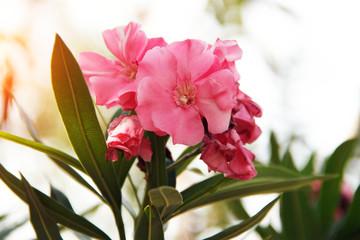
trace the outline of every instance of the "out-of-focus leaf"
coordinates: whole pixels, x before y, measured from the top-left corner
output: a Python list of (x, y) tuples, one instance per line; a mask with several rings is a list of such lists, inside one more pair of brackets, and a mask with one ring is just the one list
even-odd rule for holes
[(355, 147), (357, 143), (357, 139), (352, 139), (347, 141), (346, 141), (339, 146), (328, 159), (325, 164), (324, 174), (338, 174), (338, 177), (332, 180), (323, 183), (320, 191), (320, 195), (318, 200), (317, 207), (319, 214), (321, 222), (321, 228), (324, 233), (328, 231), (334, 219), (334, 214), (337, 207), (339, 203), (340, 197), (340, 184), (342, 180), (343, 174), (344, 169), (347, 162), (351, 157)]
[(125, 238), (124, 228), (121, 213), (121, 193), (113, 163), (105, 161), (105, 153), (107, 149), (104, 136), (98, 121), (90, 94), (80, 68), (77, 62), (70, 51), (60, 37), (56, 34), (51, 63), (52, 84), (57, 104), (69, 138), (74, 150), (86, 171), (98, 187), (102, 194), (112, 207), (121, 238)]
[(292, 155), (289, 148), (288, 150), (287, 148), (287, 150), (284, 155), (281, 161), (281, 164), (286, 167), (293, 170), (297, 171), (297, 169), (294, 163), (294, 161)]
[(308, 192), (302, 189), (296, 190), (298, 191), (287, 192), (283, 194), (280, 204), (280, 214), (282, 226), (282, 239), (297, 240), (321, 239), (319, 228), (319, 220), (315, 213), (315, 212), (310, 203)]
[(134, 240), (163, 240), (164, 238), (163, 225), (159, 213), (155, 207), (150, 205), (145, 208), (141, 216), (140, 217), (140, 221), (136, 228)]
[(274, 132), (271, 132), (270, 141), (271, 152), (270, 163), (275, 164), (280, 164), (280, 159), (279, 150), (280, 148)]
[(208, 238), (205, 239), (207, 240), (225, 240), (233, 238), (243, 233), (253, 227), (261, 221), (267, 214), (274, 205), (279, 200), (280, 196), (278, 197), (268, 204), (255, 215), (252, 217), (247, 219), (236, 225), (230, 227), (219, 233)]
[(338, 229), (335, 230), (335, 234), (330, 238), (336, 240), (351, 239), (356, 240), (354, 239), (359, 239), (360, 235), (360, 214), (359, 216), (360, 210), (360, 187), (359, 185), (352, 200), (352, 202), (348, 210), (338, 226)]
[(69, 200), (64, 193), (54, 187), (55, 186), (50, 185), (50, 194), (51, 198), (55, 199), (57, 201), (63, 205), (63, 206), (72, 211), (74, 211)]
[[(3, 227), (0, 231), (0, 240), (5, 240), (7, 236), (17, 229), (25, 224), (28, 220), (29, 219), (24, 219), (26, 220), (23, 220), (19, 222), (18, 222), (6, 227)], [(0, 218), (0, 222), (2, 219), (3, 218)]]
[(45, 210), (45, 208), (40, 201), (34, 191), (34, 190), (23, 176), (21, 174), (21, 179), (25, 191), (30, 212), (30, 219), (32, 224), (34, 228), (38, 239), (50, 239), (48, 240), (57, 239), (62, 239), (60, 234), (59, 229), (56, 223), (48, 214)]
[(306, 175), (310, 175), (314, 174), (314, 169), (315, 159), (315, 155), (316, 157), (315, 153), (312, 153), (307, 163), (303, 169), (301, 171), (302, 174)]
[[(74, 213), (63, 206), (38, 190), (34, 189), (36, 196), (37, 196), (49, 215), (58, 223), (69, 228), (95, 238), (106, 239), (110, 239), (104, 232), (88, 221), (84, 218)], [(14, 176), (9, 172), (0, 164), (0, 179), (21, 199), (25, 202), (27, 202), (27, 199), (25, 191), (20, 180)]]
[(246, 219), (250, 217), (249, 215), (243, 206), (241, 200), (239, 199), (234, 199), (226, 202), (228, 207), (231, 212), (238, 220), (242, 220)]
[[(281, 237), (279, 233), (270, 225), (266, 227), (257, 226), (256, 229), (257, 233), (260, 235), (263, 240), (281, 240)], [(283, 238), (282, 240), (284, 240)]]
[(171, 214), (173, 210), (174, 210), (183, 203), (182, 201), (182, 197), (181, 195), (175, 188), (167, 186), (161, 186), (161, 187), (149, 190), (148, 194), (152, 205), (155, 206), (159, 213), (162, 218), (164, 218)]
[(83, 172), (85, 172), (81, 164), (78, 160), (63, 152), (45, 145), (26, 139), (17, 136), (1, 131), (0, 132), (0, 138), (15, 142), (46, 154), (49, 156), (54, 158), (79, 170)]

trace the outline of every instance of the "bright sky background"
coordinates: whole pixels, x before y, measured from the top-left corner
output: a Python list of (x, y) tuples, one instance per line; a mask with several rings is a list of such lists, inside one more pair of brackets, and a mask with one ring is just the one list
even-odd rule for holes
[[(237, 63), (241, 77), (240, 88), (262, 106), (265, 115), (257, 122), (265, 133), (252, 147), (260, 160), (268, 160), (267, 145), (270, 130), (274, 130), (278, 135), (281, 143), (286, 143), (292, 134), (299, 136), (307, 144), (299, 145), (295, 150), (295, 159), (301, 167), (301, 159), (312, 151), (317, 151), (320, 159), (330, 153), (336, 146), (356, 133), (359, 122), (360, 98), (360, 2), (356, 0), (337, 1), (333, 0), (304, 1), (266, 0), (250, 1), (243, 12), (243, 27), (232, 26), (222, 27), (207, 8), (207, 0), (159, 0), (111, 1), (79, 0), (75, 1), (17, 0), (0, 0), (0, 70), (3, 63), (3, 57), (8, 56), (12, 63), (16, 63), (17, 81), (15, 88), (15, 95), (21, 104), (26, 105), (27, 113), (31, 116), (39, 113), (38, 107), (43, 101), (36, 96), (40, 89), (53, 99), (50, 83), (50, 59), (55, 32), (59, 33), (76, 57), (79, 51), (94, 51), (110, 56), (101, 37), (103, 30), (126, 24), (131, 20), (141, 23), (146, 34), (150, 37), (162, 36), (169, 42), (191, 38), (199, 38), (212, 43), (219, 37), (223, 39), (236, 39), (244, 52), (243, 59)], [(19, 148), (17, 152), (18, 162), (13, 163), (13, 145), (0, 141), (1, 162), (15, 173), (20, 170), (31, 179), (33, 184), (46, 191), (54, 170), (37, 177), (33, 177), (40, 166), (46, 172), (48, 167), (43, 158), (30, 163), (22, 158), (37, 157), (36, 153)], [(0, 215), (10, 206), (24, 210), (24, 205), (17, 201), (1, 183)], [(4, 130), (22, 135), (23, 125), (16, 121), (17, 117), (15, 112), (12, 116), (13, 122)], [(24, 53), (18, 45), (11, 42), (11, 36), (22, 36), (26, 41), (30, 54)], [(354, 170), (350, 171), (350, 178), (358, 183), (359, 175)], [(276, 4), (286, 7), (288, 12), (281, 10)], [(271, 70), (270, 66), (277, 70), (277, 74)], [(354, 169), (360, 169), (357, 162)], [(8, 194), (9, 198), (3, 198), (4, 194)], [(49, 138), (51, 143), (57, 141)]]

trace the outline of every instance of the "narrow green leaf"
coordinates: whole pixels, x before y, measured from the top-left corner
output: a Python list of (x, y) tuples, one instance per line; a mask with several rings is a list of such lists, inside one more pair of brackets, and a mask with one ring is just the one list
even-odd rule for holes
[(107, 201), (111, 204), (121, 238), (125, 239), (124, 228), (121, 215), (121, 192), (116, 173), (112, 162), (105, 162), (105, 153), (107, 149), (104, 136), (100, 127), (89, 91), (79, 66), (72, 54), (60, 37), (56, 34), (51, 64), (52, 84), (57, 104), (69, 138), (74, 150), (85, 169), (98, 187), (100, 191)]
[(275, 164), (280, 164), (280, 159), (279, 150), (280, 148), (274, 132), (271, 132), (270, 139), (271, 155), (270, 159), (270, 163)]
[[(35, 193), (46, 210), (49, 215), (58, 223), (69, 228), (95, 238), (106, 239), (110, 239), (104, 232), (88, 221), (84, 218), (74, 213), (46, 195), (39, 191), (34, 188)], [(27, 202), (27, 199), (25, 191), (20, 180), (13, 175), (9, 172), (0, 164), (0, 179), (21, 199), (25, 202)]]
[(86, 173), (81, 164), (78, 160), (65, 153), (53, 148), (46, 146), (41, 143), (22, 138), (8, 133), (0, 131), (0, 137), (31, 148), (38, 151), (46, 154), (51, 160), (68, 174), (75, 180), (82, 185), (98, 196), (103, 200), (97, 191), (86, 181), (73, 169), (70, 166), (74, 167), (84, 173)]
[(360, 214), (359, 216), (360, 210), (360, 185), (359, 185), (356, 191), (352, 200), (352, 202), (348, 210), (339, 225), (338, 229), (335, 230), (335, 234), (334, 235), (331, 239), (339, 240), (346, 239), (359, 239), (360, 233)]
[(245, 232), (253, 227), (261, 221), (267, 214), (280, 198), (282, 196), (278, 197), (268, 204), (255, 215), (252, 217), (245, 220), (239, 224), (230, 227), (219, 233), (208, 238), (205, 239), (208, 240), (227, 240), (235, 237)]
[(114, 162), (114, 167), (117, 172), (117, 177), (120, 188), (122, 188), (131, 168), (135, 160), (135, 157), (134, 157), (129, 160), (127, 160), (123, 154), (121, 152), (117, 151), (118, 159), (118, 161)]
[(183, 203), (182, 201), (182, 197), (181, 195), (175, 188), (167, 186), (161, 186), (161, 187), (149, 190), (148, 194), (152, 205), (156, 207), (156, 208), (160, 214), (161, 217), (164, 218), (171, 214), (173, 210), (174, 210)]
[(140, 221), (135, 232), (135, 236), (134, 239), (137, 240), (163, 240), (164, 238), (163, 225), (159, 213), (155, 207), (153, 206), (147, 206), (140, 217)]
[(177, 177), (178, 176), (179, 176), (195, 158), (201, 153), (201, 149), (200, 148), (202, 143), (199, 143), (198, 145), (192, 146), (187, 147), (177, 159), (177, 160), (167, 167), (167, 171), (170, 172), (170, 171), (175, 169)]
[(310, 176), (305, 177), (301, 177), (290, 179), (275, 179), (271, 180), (268, 178), (263, 179), (259, 178), (253, 180), (245, 181), (232, 181), (227, 184), (225, 184), (216, 191), (216, 192), (208, 194), (196, 201), (193, 201), (188, 205), (184, 197), (184, 204), (178, 208), (178, 212), (174, 216), (180, 213), (190, 210), (190, 209), (200, 207), (209, 204), (224, 200), (226, 200), (259, 194), (270, 193), (277, 193), (294, 190), (300, 187), (311, 183), (315, 181), (320, 181), (327, 180), (333, 178), (333, 176)]
[(343, 172), (345, 168), (347, 162), (351, 157), (355, 147), (357, 143), (357, 139), (353, 139), (344, 142), (336, 149), (326, 162), (325, 165), (324, 174), (337, 174), (338, 177), (330, 181), (323, 183), (321, 188), (317, 206), (321, 222), (321, 228), (324, 233), (328, 231), (334, 219), (334, 214), (337, 207), (339, 203), (340, 197), (340, 184), (342, 180), (343, 176)]
[(78, 160), (63, 152), (40, 143), (36, 142), (16, 136), (2, 131), (0, 131), (0, 138), (2, 138), (22, 145), (26, 146), (43, 153), (73, 167), (83, 172), (85, 172), (81, 164)]
[(30, 211), (30, 219), (32, 224), (34, 228), (38, 239), (47, 239), (51, 240), (62, 239), (57, 225), (55, 221), (49, 216), (45, 210), (44, 206), (40, 202), (33, 189), (24, 177), (21, 174), (21, 179), (26, 195)]

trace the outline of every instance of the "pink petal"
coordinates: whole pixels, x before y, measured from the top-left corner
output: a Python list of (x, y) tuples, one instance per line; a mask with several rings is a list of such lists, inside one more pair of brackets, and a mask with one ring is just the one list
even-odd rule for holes
[(96, 53), (90, 52), (81, 52), (79, 55), (78, 62), (81, 69), (83, 73), (85, 79), (89, 87), (90, 91), (93, 96), (94, 93), (92, 87), (90, 83), (89, 78), (93, 76), (115, 76), (119, 73), (118, 68), (114, 60), (110, 60)]
[(137, 100), (138, 104), (135, 110), (144, 129), (150, 131), (160, 131), (154, 124), (152, 117), (153, 113), (161, 109), (168, 109), (169, 102), (173, 102), (172, 97), (168, 92), (164, 90), (162, 85), (160, 85), (157, 80), (151, 77), (147, 77), (142, 79), (139, 83), (137, 94)]
[(137, 81), (142, 81), (142, 79), (146, 77), (150, 77), (159, 84), (160, 84), (162, 88), (172, 91), (176, 88), (176, 81), (177, 75), (176, 71), (177, 63), (176, 59), (172, 52), (165, 48), (155, 47), (155, 48), (147, 52), (138, 68), (137, 76), (136, 77)]
[(204, 135), (204, 129), (201, 118), (198, 112), (194, 109), (192, 107), (184, 108), (176, 106), (177, 107), (172, 107), (168, 106), (168, 108), (154, 112), (152, 115), (152, 119), (153, 119), (156, 127), (172, 136), (173, 144), (184, 144), (190, 146), (195, 145), (201, 141)]
[(242, 51), (235, 40), (227, 40), (223, 41), (219, 39), (217, 39), (213, 47), (214, 47), (214, 54), (215, 54), (219, 57), (220, 61), (224, 61), (225, 60), (229, 62), (233, 62), (237, 60), (241, 59), (242, 55)]
[(208, 124), (209, 131), (212, 133), (221, 133), (227, 130), (229, 126), (231, 114), (232, 109), (236, 103), (235, 98), (235, 94), (236, 90), (234, 82), (232, 77), (229, 71), (225, 70), (217, 72), (209, 77), (209, 78), (203, 85), (198, 87), (198, 90), (196, 104), (198, 106), (201, 113), (206, 119)]
[(209, 45), (205, 42), (198, 40), (188, 40), (183, 41), (179, 42), (175, 42), (167, 46), (173, 52), (177, 59), (178, 64), (177, 67), (177, 72), (181, 79), (191, 79), (194, 81), (196, 80), (205, 73), (209, 70), (213, 63), (215, 58), (213, 54), (209, 49)]
[(118, 27), (111, 30), (107, 30), (103, 32), (103, 36), (105, 43), (110, 51), (124, 64), (137, 61), (141, 55), (147, 43), (147, 39), (145, 33), (140, 29), (141, 25), (131, 22), (127, 26), (123, 27)]
[[(135, 97), (136, 85), (135, 81), (129, 82), (121, 78), (117, 77), (117, 78), (102, 76), (95, 76), (90, 78), (90, 81), (96, 97), (96, 103), (99, 105), (104, 105), (108, 107), (111, 107), (119, 104), (119, 98), (124, 94), (133, 92), (133, 97)], [(130, 102), (136, 101), (135, 99)]]
[(146, 52), (152, 49), (157, 46), (162, 47), (166, 46), (167, 44), (165, 40), (163, 38), (159, 37), (160, 38), (152, 38), (148, 39), (147, 44), (141, 56), (140, 55), (138, 60), (141, 61), (143, 58)]
[(143, 138), (141, 143), (140, 148), (139, 154), (144, 161), (150, 162), (151, 160), (152, 155), (151, 144), (149, 140), (145, 138)]

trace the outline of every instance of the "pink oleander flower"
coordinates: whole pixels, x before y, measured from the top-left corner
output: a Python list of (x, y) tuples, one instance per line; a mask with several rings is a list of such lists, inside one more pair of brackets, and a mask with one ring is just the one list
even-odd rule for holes
[(226, 177), (238, 179), (243, 180), (248, 180), (253, 178), (257, 173), (254, 167), (253, 162), (255, 155), (244, 147), (239, 135), (234, 129), (228, 131), (220, 134), (212, 134), (209, 138), (207, 135), (204, 139), (205, 149), (200, 157), (204, 162), (208, 165), (209, 171), (222, 172)]
[(237, 104), (234, 108), (232, 112), (232, 124), (234, 125), (234, 129), (238, 132), (243, 143), (251, 143), (259, 137), (262, 132), (260, 128), (256, 125), (254, 117), (261, 117), (262, 111), (259, 105), (252, 101), (252, 99), (244, 93), (238, 89), (237, 98)]
[(109, 160), (118, 161), (117, 156), (116, 149), (123, 152), (127, 160), (129, 160), (133, 157), (140, 155), (141, 158), (146, 161), (150, 161), (152, 153), (150, 141), (143, 137), (144, 131), (137, 116), (135, 115), (121, 115), (121, 116), (113, 120), (109, 126), (108, 131), (108, 137), (106, 142), (108, 149), (106, 152), (106, 160), (109, 161)]
[(155, 132), (160, 135), (169, 134), (173, 139), (174, 144), (194, 145), (198, 143), (203, 139), (204, 134), (203, 117), (207, 122), (208, 132), (216, 134), (228, 130), (232, 109), (236, 103), (236, 98), (237, 87), (234, 75), (230, 70), (222, 67), (222, 63), (217, 56), (213, 52), (210, 45), (200, 40), (186, 40), (179, 42), (175, 42), (165, 47), (157, 47), (147, 52), (138, 68), (137, 78), (139, 81), (139, 86), (137, 94), (138, 105), (135, 110), (139, 117), (141, 123), (146, 130)]
[(240, 80), (240, 76), (236, 68), (235, 63), (236, 60), (240, 60), (242, 56), (242, 51), (235, 40), (227, 40), (223, 41), (219, 39), (217, 39), (215, 43), (211, 48), (214, 53), (218, 58), (221, 63), (223, 68), (228, 68), (234, 75), (236, 81)]
[(117, 59), (116, 60), (108, 59), (96, 53), (90, 52), (81, 52), (78, 61), (82, 70), (90, 91), (96, 98), (96, 104), (100, 105), (104, 105), (109, 108), (115, 106), (120, 106), (125, 110), (133, 110), (136, 106), (136, 96), (137, 84), (136, 77), (138, 66), (146, 52), (156, 46), (165, 46), (166, 42), (161, 38), (154, 38), (148, 39), (145, 34), (140, 28), (141, 25), (131, 22), (127, 26), (115, 28), (111, 30), (107, 30), (103, 32), (103, 37), (107, 47)]

